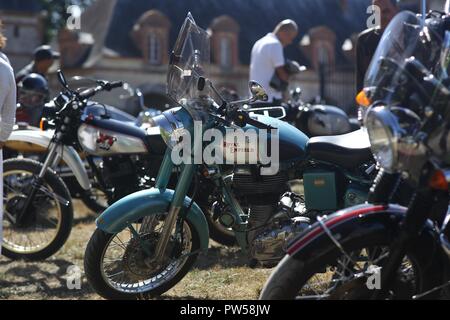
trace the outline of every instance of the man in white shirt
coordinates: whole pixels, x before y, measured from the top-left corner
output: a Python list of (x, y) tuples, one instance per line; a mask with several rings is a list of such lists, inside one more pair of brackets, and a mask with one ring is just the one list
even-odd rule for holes
[(298, 25), (292, 20), (287, 19), (279, 23), (273, 32), (268, 34), (256, 42), (253, 47), (251, 55), (250, 74), (250, 80), (256, 81), (263, 86), (267, 93), (269, 98), (268, 102), (276, 103), (282, 101), (282, 92), (275, 89), (270, 86), (271, 80), (275, 73), (280, 80), (287, 82), (289, 79), (289, 75), (284, 68), (285, 63), (286, 63), (284, 55), (283, 48), (291, 44), (298, 34)]

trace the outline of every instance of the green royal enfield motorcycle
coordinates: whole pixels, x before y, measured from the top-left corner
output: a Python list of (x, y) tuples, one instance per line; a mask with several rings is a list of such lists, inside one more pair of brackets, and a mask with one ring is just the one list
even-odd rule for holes
[[(223, 101), (207, 76), (210, 54), (208, 33), (197, 26), (189, 13), (181, 29), (171, 57), (167, 83), (169, 96), (181, 106), (154, 118), (168, 147), (154, 188), (129, 195), (110, 206), (96, 221), (97, 227), (87, 246), (85, 256), (85, 271), (88, 281), (97, 293), (107, 299), (128, 299), (153, 297), (164, 293), (180, 281), (193, 265), (199, 253), (208, 250), (208, 224), (200, 208), (194, 200), (197, 192), (193, 191), (192, 199), (186, 196), (191, 182), (197, 180), (200, 171), (215, 183), (220, 194), (212, 209), (222, 224), (232, 229), (238, 244), (251, 260), (266, 266), (274, 266), (284, 255), (288, 242), (310, 225), (316, 215), (365, 202), (376, 170), (371, 153), (368, 137), (360, 130), (343, 136), (308, 138), (293, 126), (274, 118), (260, 115), (251, 115), (242, 107), (248, 103), (267, 100), (267, 95), (262, 87), (254, 82), (250, 82), (251, 99), (229, 103)], [(305, 198), (289, 190), (288, 181), (298, 177), (303, 178)], [(167, 189), (169, 179), (176, 165), (180, 170), (178, 181), (174, 190)], [(228, 139), (228, 135), (235, 132), (247, 134), (243, 140)], [(252, 140), (251, 132), (255, 133), (257, 140)], [(229, 175), (230, 166), (233, 173)], [(213, 160), (207, 158), (208, 153)]]

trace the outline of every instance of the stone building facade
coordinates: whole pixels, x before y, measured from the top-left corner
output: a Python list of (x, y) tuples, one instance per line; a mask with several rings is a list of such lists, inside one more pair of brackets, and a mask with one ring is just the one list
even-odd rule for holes
[[(350, 111), (354, 104), (354, 79), (355, 41), (359, 32), (364, 29), (367, 18), (366, 10), (371, 0), (305, 0), (301, 1), (279, 0), (269, 0), (263, 1), (249, 0), (244, 3), (239, 0), (97, 0), (81, 15), (81, 30), (61, 29), (53, 46), (61, 51), (60, 67), (64, 69), (68, 76), (78, 75), (111, 80), (123, 80), (143, 91), (147, 105), (163, 109), (169, 102), (165, 96), (165, 83), (170, 51), (182, 22), (188, 11), (192, 11), (199, 25), (208, 30), (211, 38), (211, 78), (217, 86), (234, 90), (241, 96), (247, 96), (248, 70), (251, 48), (254, 42), (272, 30), (276, 23), (286, 18), (294, 19), (299, 24), (300, 34), (295, 44), (286, 49), (286, 57), (309, 67), (307, 71), (291, 80), (291, 87), (302, 86), (305, 100), (310, 101), (322, 94), (327, 102), (338, 105)], [(12, 58), (14, 66), (18, 68), (27, 62), (34, 48), (40, 44), (43, 38), (42, 15), (35, 7), (22, 10), (8, 8), (10, 2), (19, 3), (15, 0), (0, 0), (0, 18), (4, 20), (6, 35), (11, 39), (6, 52)], [(117, 99), (111, 94), (101, 98), (107, 103), (117, 105)], [(417, 6), (418, 0), (403, 0), (409, 5)], [(319, 69), (324, 72), (322, 93)], [(57, 83), (53, 77), (52, 86), (57, 90)], [(436, 0), (429, 4), (434, 7), (440, 0)], [(17, 38), (17, 27), (21, 36)], [(39, 1), (26, 1), (30, 3)]]

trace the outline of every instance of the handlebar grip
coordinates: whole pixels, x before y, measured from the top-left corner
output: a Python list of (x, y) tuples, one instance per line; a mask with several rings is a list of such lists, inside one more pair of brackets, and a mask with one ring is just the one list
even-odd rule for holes
[(253, 119), (251, 117), (247, 117), (246, 122), (251, 125), (259, 129), (270, 130), (275, 128)]
[(105, 90), (110, 91), (113, 89), (123, 87), (123, 82), (121, 81), (113, 81), (115, 82), (110, 82), (108, 83), (104, 86)]

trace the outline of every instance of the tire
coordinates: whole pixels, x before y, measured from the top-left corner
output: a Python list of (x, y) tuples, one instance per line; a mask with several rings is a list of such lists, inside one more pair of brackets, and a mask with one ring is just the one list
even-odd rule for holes
[[(73, 218), (73, 209), (72, 200), (68, 189), (60, 177), (58, 177), (54, 171), (49, 168), (44, 177), (44, 184), (48, 185), (53, 191), (56, 194), (69, 202), (68, 206), (60, 205), (61, 220), (56, 235), (49, 244), (41, 249), (41, 250), (30, 253), (26, 253), (13, 251), (4, 246), (2, 249), (2, 254), (11, 259), (16, 260), (20, 259), (29, 260), (43, 260), (53, 255), (64, 245), (71, 233)], [(3, 162), (4, 170), (4, 176), (10, 171), (14, 171), (18, 170), (32, 173), (32, 174), (37, 175), (41, 170), (42, 164), (36, 161), (28, 159), (11, 159)]]
[(187, 222), (192, 235), (192, 243), (191, 252), (196, 252), (189, 256), (180, 270), (170, 279), (152, 290), (137, 294), (138, 293), (127, 293), (116, 290), (106, 282), (102, 275), (102, 271), (101, 264), (104, 253), (109, 243), (115, 234), (110, 234), (98, 229), (96, 229), (89, 242), (86, 249), (84, 261), (84, 269), (88, 281), (94, 290), (101, 296), (106, 299), (113, 300), (122, 300), (147, 299), (157, 297), (170, 289), (178, 283), (187, 273), (195, 262), (197, 258), (200, 245), (199, 236), (191, 224)]
[[(326, 255), (313, 258), (307, 261), (303, 261), (290, 256), (285, 256), (272, 273), (264, 286), (260, 296), (260, 300), (290, 300), (294, 299), (299, 291), (318, 270), (323, 270), (328, 265), (336, 261), (341, 254), (336, 250), (328, 250)], [(425, 292), (439, 285), (439, 268), (429, 260), (430, 254), (430, 250), (418, 242), (409, 247), (407, 254), (408, 259), (412, 260), (415, 268), (418, 272), (420, 281), (417, 290), (420, 292)], [(391, 243), (384, 237), (379, 235), (374, 237), (365, 235), (358, 239), (354, 239), (351, 244), (342, 244), (347, 253), (362, 248), (380, 246), (387, 246)], [(434, 298), (431, 295), (426, 298)], [(363, 300), (367, 297), (361, 297)]]
[(218, 243), (222, 245), (231, 247), (237, 244), (235, 236), (233, 230), (226, 230), (224, 226), (220, 225), (220, 221), (215, 221), (208, 207), (201, 205), (201, 208), (205, 215), (208, 224), (209, 230), (209, 235), (211, 239)]
[(106, 211), (107, 206), (103, 205), (90, 191), (85, 191), (83, 190), (80, 197), (84, 205), (90, 210), (94, 213), (98, 215), (102, 213), (105, 209)]

